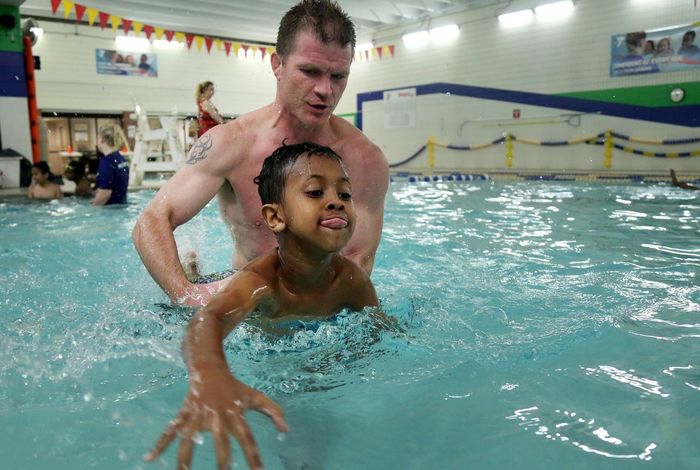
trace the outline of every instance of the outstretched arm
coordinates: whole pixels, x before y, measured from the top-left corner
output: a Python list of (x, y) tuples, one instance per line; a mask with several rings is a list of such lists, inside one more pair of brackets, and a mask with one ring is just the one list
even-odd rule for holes
[(259, 276), (248, 271), (242, 271), (234, 276), (230, 283), (193, 317), (189, 324), (182, 351), (190, 373), (190, 389), (178, 415), (168, 426), (145, 460), (150, 461), (160, 455), (177, 436), (181, 436), (180, 448), (178, 454), (178, 468), (190, 468), (193, 449), (193, 437), (197, 432), (212, 431), (216, 449), (218, 468), (229, 468), (231, 463), (229, 435), (233, 435), (238, 441), (246, 457), (250, 468), (262, 468), (262, 463), (256, 443), (244, 416), (245, 411), (252, 409), (268, 415), (273, 421), (280, 432), (288, 431), (281, 407), (260, 392), (238, 381), (229, 371), (223, 348), (223, 340), (233, 328), (243, 320), (258, 304), (269, 296), (270, 289)]
[(193, 306), (204, 305), (221, 284), (195, 285), (189, 282), (180, 262), (174, 235), (174, 230), (194, 217), (214, 196), (224, 181), (223, 171), (215, 163), (222, 150), (216, 144), (217, 129), (213, 129), (197, 141), (190, 151), (186, 163), (159, 191), (138, 219), (132, 233), (133, 242), (145, 266), (153, 278), (173, 302)]

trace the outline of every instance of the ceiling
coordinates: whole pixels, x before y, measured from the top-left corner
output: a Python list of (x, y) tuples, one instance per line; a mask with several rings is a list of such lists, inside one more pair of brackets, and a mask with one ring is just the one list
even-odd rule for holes
[[(75, 3), (107, 13), (169, 30), (234, 40), (274, 44), (279, 22), (284, 13), (299, 0), (142, 0), (80, 0)], [(405, 24), (410, 25), (424, 20), (484, 6), (507, 5), (510, 1), (498, 0), (339, 0), (340, 5), (352, 18), (356, 26), (359, 42), (370, 41), (375, 32)], [(20, 6), (20, 15), (36, 18), (40, 23), (41, 18), (64, 19), (63, 2), (59, 5), (56, 14), (52, 12), (51, 0), (25, 0)], [(67, 19), (75, 20), (74, 10)], [(86, 21), (87, 15), (82, 20)]]

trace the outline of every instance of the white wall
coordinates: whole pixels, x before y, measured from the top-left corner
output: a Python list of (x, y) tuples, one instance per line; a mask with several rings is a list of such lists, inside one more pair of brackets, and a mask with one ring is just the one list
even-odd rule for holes
[[(687, 24), (700, 19), (700, 13), (689, 0), (577, 0), (574, 14), (562, 21), (546, 24), (537, 20), (526, 26), (504, 30), (496, 20), (497, 7), (472, 10), (446, 18), (432, 19), (432, 25), (453, 21), (461, 26), (460, 39), (449, 45), (431, 45), (409, 51), (400, 40), (407, 28), (388, 30), (375, 34), (376, 45), (395, 44), (395, 58), (354, 63), (347, 90), (338, 107), (337, 113), (355, 112), (357, 93), (437, 82), (446, 82), (547, 94), (699, 81), (700, 71), (664, 73), (613, 78), (609, 76), (610, 38), (613, 34)], [(42, 22), (46, 34), (34, 49), (42, 57), (42, 70), (37, 73), (39, 109), (47, 110), (116, 111), (131, 110), (130, 92), (136, 96), (148, 112), (195, 112), (194, 87), (199, 81), (212, 80), (218, 88), (213, 101), (224, 114), (241, 114), (273, 101), (275, 81), (267, 61), (263, 63), (229, 58), (222, 52), (172, 51), (150, 50), (158, 55), (158, 78), (107, 76), (95, 73), (95, 48), (115, 49), (112, 29)], [(381, 102), (373, 102), (364, 113), (364, 130), (384, 149), (391, 162), (402, 160), (431, 135), (446, 143), (479, 144), (507, 131), (524, 137), (543, 140), (564, 140), (610, 128), (625, 133), (652, 138), (679, 138), (699, 135), (697, 128), (682, 128), (627, 119), (585, 116), (578, 127), (566, 125), (524, 126), (502, 129), (471, 123), (459, 132), (461, 122), (488, 119), (509, 119), (513, 108), (521, 108), (523, 117), (555, 114), (560, 111), (471, 98), (425, 96), (418, 99), (419, 124), (416, 129), (387, 132), (383, 127)], [(529, 147), (515, 144), (514, 168), (602, 170), (602, 148), (584, 145), (562, 148)], [(504, 149), (494, 148), (438, 160), (443, 167), (504, 168)], [(615, 153), (613, 168), (623, 171), (666, 171), (669, 161)], [(675, 169), (700, 172), (700, 157), (674, 160)], [(533, 7), (540, 1), (518, 0), (510, 8)], [(663, 150), (683, 151), (689, 148), (665, 148)]]

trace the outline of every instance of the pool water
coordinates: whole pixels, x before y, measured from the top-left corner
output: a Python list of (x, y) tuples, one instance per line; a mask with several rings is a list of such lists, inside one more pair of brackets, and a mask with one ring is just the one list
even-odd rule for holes
[[(248, 414), (267, 469), (414, 469), (517, 468), (557, 469), (700, 468), (698, 425), (700, 415), (700, 194), (660, 184), (610, 185), (584, 182), (481, 182), (391, 183), (383, 239), (372, 276), (385, 311), (405, 327), (405, 333), (379, 332), (366, 315), (346, 313), (277, 339), (261, 334), (254, 326), (242, 325), (230, 335), (225, 347), (231, 367), (240, 379), (270, 396), (284, 407), (291, 432), (281, 438), (265, 416)], [(130, 240), (131, 227), (154, 193), (146, 191), (131, 194), (129, 207), (97, 209), (72, 198), (44, 204), (17, 200), (0, 201), (0, 463), (6, 469), (140, 469), (176, 467), (175, 444), (154, 464), (140, 461), (178, 409), (187, 389), (187, 374), (180, 355), (180, 345), (190, 310), (170, 308), (140, 262)], [(175, 232), (180, 248), (198, 250), (208, 272), (227, 269), (233, 248), (213, 202), (197, 218)], [(213, 445), (208, 434), (195, 449), (195, 469), (215, 468)], [(248, 468), (239, 449), (234, 445), (235, 468)]]

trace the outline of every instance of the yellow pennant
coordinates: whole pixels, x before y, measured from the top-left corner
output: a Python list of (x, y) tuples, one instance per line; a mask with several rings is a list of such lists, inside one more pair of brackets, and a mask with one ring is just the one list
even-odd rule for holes
[(180, 43), (184, 43), (186, 42), (186, 38), (185, 33), (181, 32), (175, 32), (174, 38), (176, 42)]
[(68, 1), (69, 0), (64, 0), (63, 3), (64, 17), (67, 19), (74, 7), (74, 2)]
[(222, 50), (222, 41), (220, 38), (216, 38), (214, 39), (214, 43), (215, 45), (217, 50), (220, 51)]
[(134, 21), (132, 24), (133, 29), (134, 33), (135, 36), (139, 36), (141, 34), (143, 27), (143, 23)]
[(92, 26), (99, 12), (94, 8), (88, 7), (86, 10), (88, 18), (88, 23), (91, 27)]
[(162, 28), (156, 27), (155, 30), (156, 37), (159, 41), (161, 39), (164, 33), (164, 29)]
[(204, 43), (204, 38), (201, 36), (195, 36), (195, 42), (197, 46), (197, 49), (201, 51), (203, 43)]
[(121, 23), (121, 17), (112, 15), (110, 18), (111, 23), (113, 32), (115, 32), (116, 33)]

